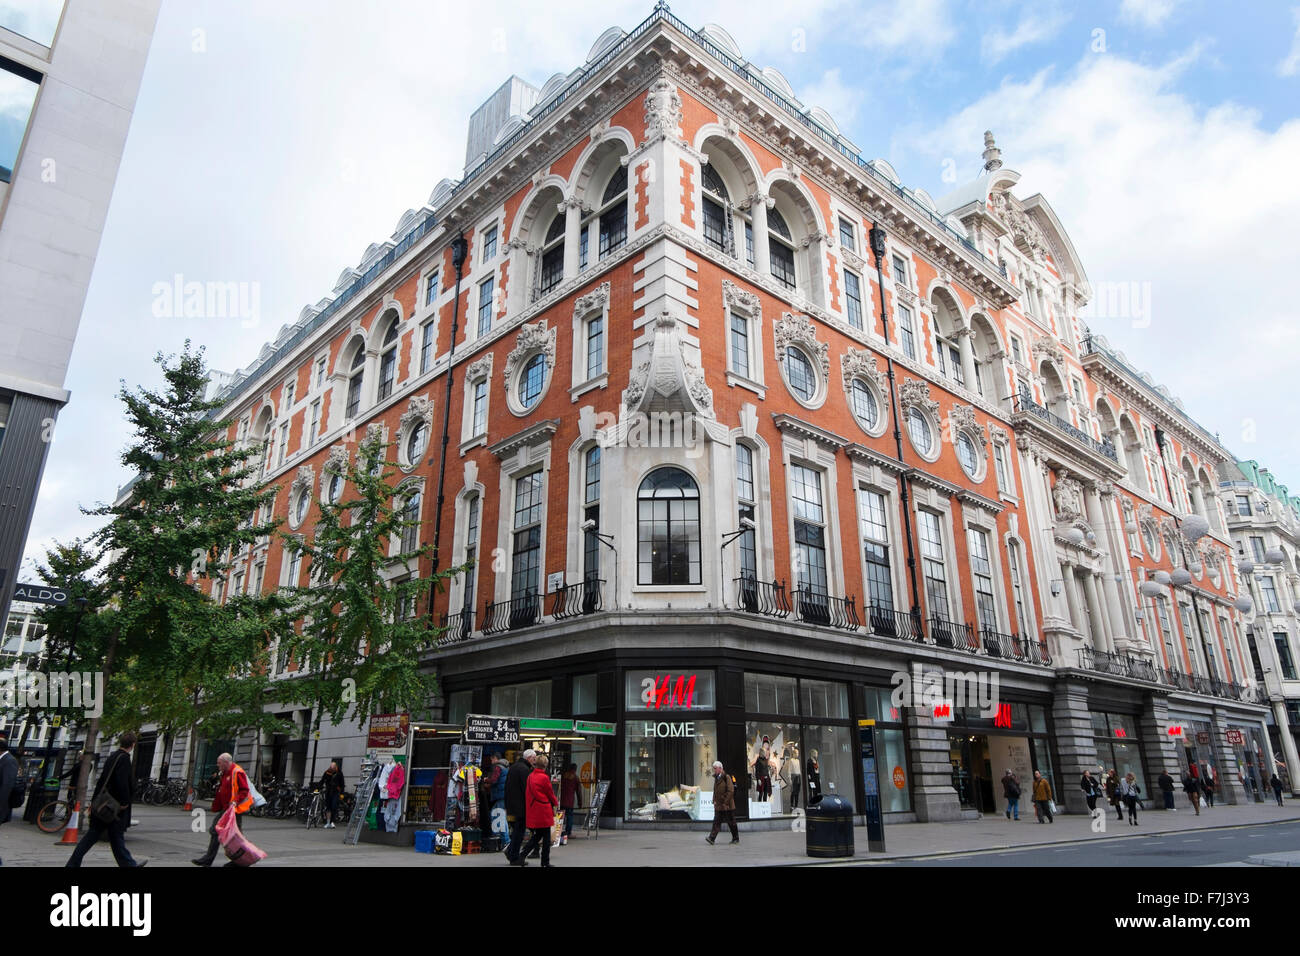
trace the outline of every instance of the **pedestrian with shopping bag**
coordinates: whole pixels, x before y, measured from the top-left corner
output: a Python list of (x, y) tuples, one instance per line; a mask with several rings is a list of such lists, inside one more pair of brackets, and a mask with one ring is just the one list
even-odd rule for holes
[(534, 768), (527, 781), (526, 800), (526, 821), (530, 834), (527, 844), (520, 851), (516, 866), (526, 866), (529, 854), (540, 844), (540, 861), (542, 867), (550, 867), (550, 852), (556, 812), (559, 802), (555, 795), (548, 770), (548, 757), (541, 753), (535, 755)]
[(1039, 771), (1035, 770), (1032, 797), (1034, 801), (1039, 824), (1045, 822), (1054, 823), (1053, 814), (1053, 792), (1049, 781)]
[(219, 845), (225, 848), (229, 859), (225, 866), (249, 865), (265, 857), (265, 853), (246, 840), (239, 827), (239, 819), (248, 820), (247, 811), (254, 805), (248, 778), (244, 769), (237, 764), (229, 753), (222, 753), (217, 760), (220, 777), (211, 807), (214, 819), (210, 829), (210, 840), (206, 853), (192, 860), (195, 865), (206, 867), (213, 865)]

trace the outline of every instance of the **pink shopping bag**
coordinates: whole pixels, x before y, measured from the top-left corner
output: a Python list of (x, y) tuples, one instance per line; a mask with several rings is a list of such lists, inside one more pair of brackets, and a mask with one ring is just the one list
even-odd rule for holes
[(235, 809), (231, 805), (224, 813), (216, 825), (218, 839), (229, 860), (241, 866), (250, 866), (265, 858), (267, 854), (252, 843), (244, 836), (238, 826)]

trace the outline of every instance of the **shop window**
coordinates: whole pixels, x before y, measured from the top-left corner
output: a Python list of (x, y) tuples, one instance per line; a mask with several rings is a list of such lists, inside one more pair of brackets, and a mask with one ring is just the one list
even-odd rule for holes
[(472, 690), (462, 690), (449, 694), (447, 700), (447, 723), (457, 725), (463, 725), (472, 705)]
[(597, 674), (587, 674), (573, 677), (572, 682), (572, 714), (576, 716), (597, 713)]
[(1290, 648), (1288, 636), (1285, 632), (1276, 632), (1274, 637), (1279, 663), (1284, 679), (1291, 680), (1297, 679), (1297, 674)]
[(893, 687), (883, 688), (864, 686), (859, 686), (859, 701), (860, 717), (887, 723), (900, 723), (903, 718), (902, 709), (894, 707), (892, 701)]
[(847, 719), (849, 715), (847, 686), (843, 683), (805, 679), (800, 681), (800, 713), (805, 716), (838, 719)]
[(773, 675), (746, 673), (744, 680), (745, 703), (747, 712), (753, 714), (763, 713), (793, 715), (797, 713), (796, 700), (796, 683), (795, 678)]
[[(712, 820), (712, 764), (718, 753), (716, 721), (712, 720), (628, 720), (626, 735), (626, 770), (627, 818), (629, 822)], [(738, 783), (742, 779), (740, 773), (735, 773)]]
[(552, 716), (551, 703), (551, 680), (532, 682), (494, 687), (491, 696), (491, 713), (503, 716), (534, 717), (548, 717)]
[(876, 733), (878, 760), (878, 767), (882, 808), (883, 812), (909, 812), (912, 808), (910, 797), (910, 779), (903, 729), (877, 727)]

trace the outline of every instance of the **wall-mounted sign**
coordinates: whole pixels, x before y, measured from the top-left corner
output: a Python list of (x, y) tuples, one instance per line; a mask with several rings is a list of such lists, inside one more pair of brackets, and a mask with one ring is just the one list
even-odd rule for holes
[(1182, 737), (1184, 734), (1184, 728), (1180, 725), (1173, 725), (1168, 727), (1167, 731), (1168, 735), (1176, 737)]
[(13, 600), (61, 606), (67, 605), (69, 598), (67, 591), (60, 588), (21, 582), (16, 584)]
[(892, 778), (894, 786), (902, 791), (905, 787), (906, 780), (904, 771), (902, 767), (895, 765), (892, 771)]
[(1206, 745), (1210, 743), (1210, 736), (1209, 732), (1199, 731), (1196, 735), (1197, 744)]
[(615, 735), (617, 731), (615, 723), (605, 723), (575, 719), (573, 723), (573, 729), (575, 733), (591, 735)]
[(1114, 728), (1114, 733), (1116, 737), (1121, 738), (1127, 738), (1128, 734), (1125, 728), (1119, 727), (1121, 728)]
[(409, 735), (410, 714), (377, 714), (370, 717), (367, 748), (371, 750), (400, 750), (404, 748)]
[(1000, 703), (998, 707), (998, 711), (994, 719), (994, 726), (1000, 728), (1011, 728), (1012, 724), (1012, 716), (1011, 705), (1008, 703)]
[(650, 671), (642, 670), (625, 672), (625, 705), (627, 710), (659, 713), (679, 711), (706, 711), (715, 709), (715, 676), (713, 671), (677, 670), (664, 669)]
[(678, 723), (660, 722), (645, 722), (643, 733), (644, 737), (695, 737), (695, 721)]
[(467, 715), (464, 734), (467, 743), (515, 743), (519, 741), (520, 722), (518, 718), (481, 715)]
[(1231, 743), (1236, 745), (1240, 745), (1244, 743), (1244, 735), (1240, 730), (1230, 729), (1225, 732), (1226, 739)]

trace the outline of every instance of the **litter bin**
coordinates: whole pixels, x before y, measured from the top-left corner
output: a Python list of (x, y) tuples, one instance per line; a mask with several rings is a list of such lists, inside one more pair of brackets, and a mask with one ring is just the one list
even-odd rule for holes
[(806, 850), (808, 856), (820, 858), (849, 857), (854, 855), (854, 833), (853, 808), (849, 802), (837, 796), (826, 795), (818, 803), (807, 808), (805, 816)]
[[(52, 782), (41, 777), (33, 780), (29, 789), (23, 818), (25, 822), (35, 824), (42, 809), (47, 805), (57, 799), (58, 793), (58, 781), (56, 777)], [(54, 783), (52, 787), (48, 784)]]

